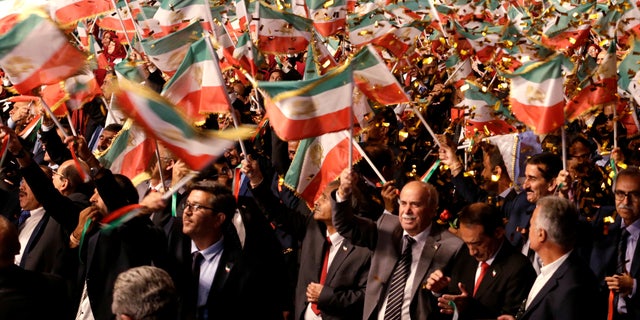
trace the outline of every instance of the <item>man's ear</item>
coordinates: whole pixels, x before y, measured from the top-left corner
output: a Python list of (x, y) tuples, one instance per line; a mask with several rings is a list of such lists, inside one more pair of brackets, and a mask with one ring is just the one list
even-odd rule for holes
[(500, 178), (503, 172), (502, 173), (502, 168), (499, 166), (494, 166), (494, 167), (492, 171), (492, 181), (493, 181), (497, 182)]
[(548, 192), (553, 193), (555, 190), (557, 185), (556, 182), (556, 178), (554, 178), (549, 182), (549, 186), (547, 190)]
[(134, 320), (133, 318), (127, 315), (123, 314), (119, 314), (117, 318), (120, 320)]
[(226, 219), (226, 215), (222, 212), (218, 212), (216, 215), (217, 219), (216, 224), (219, 226), (223, 224)]

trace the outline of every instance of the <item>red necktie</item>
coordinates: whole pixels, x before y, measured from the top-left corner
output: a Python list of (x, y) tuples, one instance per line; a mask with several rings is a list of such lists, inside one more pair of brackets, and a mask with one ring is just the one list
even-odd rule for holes
[[(319, 283), (323, 285), (325, 283), (328, 269), (329, 253), (330, 255), (331, 243), (329, 237), (326, 237), (326, 242), (324, 246), (325, 248), (323, 264), (320, 276), (320, 281)], [(312, 303), (312, 309), (316, 315), (320, 314), (320, 311), (317, 306), (317, 303)]]
[(485, 262), (482, 262), (481, 265), (481, 270), (478, 278), (475, 284), (474, 290), (473, 292), (473, 296), (475, 296), (479, 286), (483, 279), (490, 265)]

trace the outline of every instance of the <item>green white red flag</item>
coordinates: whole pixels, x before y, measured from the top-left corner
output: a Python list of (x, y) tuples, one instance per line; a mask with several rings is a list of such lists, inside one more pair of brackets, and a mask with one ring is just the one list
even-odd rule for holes
[(355, 85), (370, 99), (384, 105), (389, 105), (402, 103), (406, 103), (411, 101), (404, 91), (402, 87), (372, 47), (368, 45), (359, 52), (353, 59), (351, 63)]
[(568, 120), (572, 121), (581, 115), (591, 110), (602, 107), (607, 104), (615, 104), (617, 100), (617, 72), (616, 49), (615, 40), (610, 46), (607, 53), (598, 67), (595, 73), (584, 82), (577, 90), (579, 90), (575, 96), (567, 102), (565, 109), (565, 113)]
[(347, 0), (335, 0), (331, 1), (317, 0), (306, 0), (306, 5), (309, 12), (309, 18), (313, 21), (313, 25), (319, 34), (325, 37), (331, 36), (341, 31), (344, 31), (346, 27), (347, 5)]
[(199, 22), (195, 21), (188, 26), (180, 30), (158, 39), (147, 38), (141, 41), (142, 46), (150, 61), (163, 72), (169, 75), (173, 75), (181, 64), (191, 44), (202, 38), (203, 31)]
[(66, 26), (70, 25), (80, 20), (88, 18), (92, 18), (96, 16), (114, 10), (110, 0), (49, 0), (49, 8), (52, 18), (61, 25)]
[[(169, 101), (150, 89), (121, 78), (115, 92), (116, 98), (122, 111), (130, 117), (135, 123), (143, 128), (148, 135), (157, 139), (174, 154), (180, 157), (192, 170), (201, 170), (234, 145), (235, 141), (221, 138), (223, 133), (215, 133), (211, 131), (203, 132), (192, 126), (191, 122), (183, 117)], [(237, 132), (229, 132), (229, 139), (239, 138)]]
[(260, 51), (267, 53), (279, 53), (283, 54), (294, 53), (298, 53), (306, 50), (311, 37), (312, 25), (312, 21), (288, 12), (279, 12), (260, 4), (259, 9), (259, 25), (257, 29), (258, 39), (257, 46)]
[(311, 80), (293, 81), (279, 81), (275, 82), (259, 81), (258, 88), (262, 90), (265, 101), (266, 115), (278, 137), (284, 140), (300, 140), (306, 138), (319, 136), (325, 133), (349, 129), (349, 117), (353, 117), (351, 108), (353, 87), (351, 67), (347, 64), (332, 70), (323, 76)]
[[(285, 176), (284, 182), (287, 187), (295, 191), (307, 204), (311, 208), (316, 200), (320, 197), (327, 184), (339, 177), (340, 173), (349, 165), (349, 158), (350, 136), (348, 131), (339, 131), (337, 132), (329, 133), (313, 138), (302, 140), (299, 145), (290, 167)], [(356, 148), (353, 146), (353, 163), (357, 163), (362, 157)]]
[(182, 63), (175, 74), (164, 87), (162, 95), (181, 109), (189, 119), (195, 122), (203, 122), (208, 113), (221, 113), (228, 112), (230, 108), (230, 104), (225, 86), (225, 82), (221, 73), (217, 56), (212, 54), (207, 43), (207, 39), (203, 38), (193, 43), (189, 49)]
[(464, 97), (462, 101), (458, 103), (457, 107), (465, 110), (468, 115), (465, 133), (467, 137), (472, 137), (478, 131), (490, 136), (499, 135), (516, 132), (516, 128), (509, 124), (496, 113), (500, 108), (502, 101), (498, 98), (489, 92), (484, 92), (481, 86), (474, 82), (470, 81), (466, 81), (465, 85), (461, 87)]
[(86, 56), (71, 44), (66, 36), (52, 20), (42, 13), (34, 12), (18, 18), (6, 33), (0, 35), (0, 66), (5, 72), (16, 90), (21, 93), (26, 94), (32, 89), (44, 84), (52, 84), (61, 81), (74, 74), (86, 64)]
[(150, 172), (147, 171), (149, 164), (153, 160), (155, 149), (155, 144), (154, 140), (148, 137), (142, 129), (137, 126), (133, 125), (133, 120), (129, 119), (124, 123), (122, 128), (114, 138), (112, 143), (108, 149), (102, 152), (97, 154), (97, 157), (104, 167), (109, 169), (114, 173), (122, 174), (128, 177), (134, 185), (137, 185), (150, 177)]
[(564, 113), (564, 108), (565, 102), (563, 90), (563, 79), (561, 71), (562, 63), (562, 55), (556, 55), (545, 61), (533, 62), (518, 68), (513, 74), (505, 75), (511, 78), (510, 102), (512, 110), (517, 119), (533, 129), (538, 134), (544, 134), (549, 133), (559, 128), (563, 125), (565, 120)]
[(207, 11), (209, 11), (209, 1), (205, 0), (162, 0), (160, 6), (153, 17), (153, 18), (158, 21), (163, 35), (167, 35), (188, 26), (190, 22), (197, 21), (201, 22), (204, 29), (209, 30), (211, 29), (207, 20)]

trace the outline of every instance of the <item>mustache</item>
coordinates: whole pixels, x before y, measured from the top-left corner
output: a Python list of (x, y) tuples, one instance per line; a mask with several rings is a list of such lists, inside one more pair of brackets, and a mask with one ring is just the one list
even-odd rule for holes
[(617, 209), (634, 210), (633, 209), (631, 206), (625, 204), (621, 204), (617, 206)]

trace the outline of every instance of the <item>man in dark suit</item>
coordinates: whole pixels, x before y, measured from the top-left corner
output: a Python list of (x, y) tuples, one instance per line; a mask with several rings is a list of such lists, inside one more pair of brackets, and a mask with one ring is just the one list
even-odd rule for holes
[[(597, 302), (598, 297), (597, 280), (586, 262), (581, 259), (573, 249), (577, 238), (578, 210), (569, 200), (555, 196), (547, 196), (537, 201), (537, 205), (531, 218), (529, 237), (532, 249), (539, 255), (543, 265), (539, 274), (515, 318), (520, 319), (564, 319), (603, 319), (604, 311)], [(514, 319), (512, 315), (502, 315), (499, 320)]]
[(432, 224), (438, 205), (437, 192), (433, 186), (419, 181), (409, 182), (403, 187), (399, 197), (399, 216), (384, 214), (376, 221), (358, 217), (353, 214), (350, 202), (345, 200), (350, 199), (354, 176), (350, 168), (341, 173), (339, 191), (332, 193), (333, 222), (338, 232), (351, 240), (353, 244), (366, 247), (374, 251), (366, 288), (363, 319), (406, 319), (410, 318), (417, 319), (438, 315), (436, 301), (430, 290), (425, 288), (428, 275), (438, 269), (448, 269), (451, 260), (461, 249), (462, 241), (444, 229)]
[(528, 259), (514, 248), (504, 237), (505, 233), (501, 216), (495, 207), (482, 203), (474, 203), (463, 208), (459, 215), (459, 229), (458, 234), (468, 247), (468, 251), (463, 250), (454, 263), (450, 277), (444, 275), (442, 271), (438, 270), (431, 274), (427, 284), (427, 288), (438, 293), (448, 293), (441, 296), (437, 301), (442, 313), (453, 314), (453, 308), (450, 302), (454, 302), (459, 313), (459, 319), (495, 318), (502, 314), (516, 315), (522, 301), (527, 295), (536, 276), (534, 269)]
[[(636, 167), (630, 167), (619, 172), (613, 185), (617, 215), (614, 222), (606, 226), (600, 224), (595, 230), (602, 230), (606, 227), (607, 232), (596, 234), (591, 257), (591, 266), (597, 277), (601, 282), (601, 289), (603, 293), (602, 302), (606, 301), (610, 289), (616, 294), (616, 302), (610, 311), (615, 315), (614, 319), (640, 319), (640, 301), (638, 287), (640, 280), (640, 247), (637, 242), (640, 235), (640, 170)], [(600, 218), (597, 222), (603, 222)]]
[(302, 241), (299, 272), (295, 293), (295, 306), (294, 319), (314, 320), (319, 319), (361, 319), (367, 277), (369, 269), (371, 253), (367, 248), (355, 246), (337, 232), (332, 222), (330, 194), (338, 188), (339, 182), (334, 181), (329, 184), (314, 205), (313, 212), (309, 215), (286, 208), (269, 188), (268, 179), (264, 179), (257, 161), (250, 158), (242, 161), (242, 171), (249, 179), (252, 192), (257, 202), (265, 208), (268, 216)]
[(183, 299), (182, 318), (209, 319), (282, 319), (281, 296), (278, 289), (281, 279), (272, 266), (277, 257), (268, 257), (269, 245), (277, 240), (254, 238), (255, 230), (250, 221), (246, 221), (247, 233), (244, 249), (240, 246), (240, 241), (231, 220), (236, 211), (236, 203), (234, 197), (228, 188), (211, 182), (201, 181), (194, 184), (188, 193), (184, 206), (182, 221), (182, 231), (191, 240), (182, 242), (182, 248), (177, 248), (178, 261), (183, 266), (192, 266), (185, 280), (184, 273), (180, 279)]
[(4, 217), (0, 215), (0, 319), (15, 319), (28, 320), (51, 319), (59, 320), (71, 319), (69, 300), (64, 283), (60, 278), (22, 269), (14, 264), (14, 259), (20, 248), (17, 230), (14, 225)]

